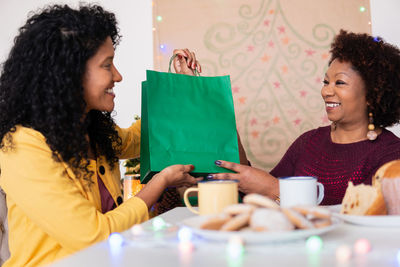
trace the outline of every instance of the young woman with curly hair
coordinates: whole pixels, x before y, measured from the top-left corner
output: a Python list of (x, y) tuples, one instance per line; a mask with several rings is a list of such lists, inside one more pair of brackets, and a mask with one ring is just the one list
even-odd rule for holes
[(380, 166), (389, 161), (400, 158), (400, 139), (384, 128), (400, 122), (400, 50), (379, 38), (375, 38), (366, 34), (351, 33), (341, 30), (333, 42), (331, 48), (331, 57), (321, 91), (322, 98), (325, 103), (327, 115), (333, 125), (315, 129), (307, 132), (302, 135), (292, 144), (276, 167), (269, 173), (262, 170), (221, 160), (216, 161), (217, 165), (238, 172), (231, 174), (216, 174), (208, 176), (218, 179), (239, 179), (239, 189), (245, 193), (260, 193), (275, 199), (279, 194), (279, 185), (277, 177), (296, 176), (314, 176), (324, 185), (325, 195), (321, 204), (326, 205), (340, 204), (344, 196), (349, 180), (356, 184), (362, 183), (370, 184), (372, 176)]
[[(189, 175), (193, 165), (176, 165), (168, 167), (155, 176), (138, 195), (122, 203), (118, 158), (131, 158), (139, 156), (140, 144), (140, 121), (126, 130), (116, 126), (110, 114), (114, 108), (114, 85), (123, 79), (113, 63), (114, 49), (120, 40), (115, 15), (95, 5), (82, 6), (78, 9), (56, 5), (47, 8), (29, 18), (24, 26), (20, 29), (8, 58), (3, 65), (0, 80), (0, 159), (1, 173), (0, 184), (7, 196), (10, 248), (11, 256), (4, 266), (36, 266), (46, 264), (107, 238), (112, 232), (120, 232), (148, 219), (148, 208), (154, 204), (165, 188), (170, 186), (193, 185), (200, 179)], [(180, 54), (177, 72), (187, 74), (192, 73), (191, 68), (197, 68), (194, 55), (188, 51), (178, 50), (174, 52)]]

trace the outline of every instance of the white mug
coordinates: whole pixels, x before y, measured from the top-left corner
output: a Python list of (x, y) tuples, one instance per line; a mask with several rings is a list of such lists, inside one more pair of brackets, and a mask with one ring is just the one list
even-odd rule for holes
[[(317, 182), (317, 178), (309, 176), (293, 176), (289, 177), (280, 177), (279, 181), (280, 203), (281, 207), (287, 207), (299, 205), (315, 206), (320, 204), (322, 202), (324, 195), (324, 187), (321, 183)], [(318, 189), (318, 195), (317, 192), (317, 187)]]

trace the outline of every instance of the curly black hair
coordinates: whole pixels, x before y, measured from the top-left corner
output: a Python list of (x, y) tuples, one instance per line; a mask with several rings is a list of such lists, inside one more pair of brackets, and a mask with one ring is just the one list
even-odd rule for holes
[[(85, 109), (86, 105), (83, 95), (83, 76), (85, 72), (87, 62), (98, 50), (108, 37), (111, 37), (114, 47), (119, 44), (120, 36), (115, 15), (96, 5), (82, 5), (77, 9), (73, 9), (66, 5), (53, 5), (40, 10), (28, 18), (26, 24), (19, 29), (19, 34), (14, 40), (14, 44), (7, 59), (3, 64), (0, 79), (0, 135), (0, 148), (5, 149), (12, 144), (12, 139), (8, 132), (15, 132), (17, 125), (33, 128), (43, 134), (53, 153), (53, 158), (59, 161), (58, 155), (71, 166), (77, 176), (89, 181), (92, 173), (88, 169), (89, 162), (88, 151), (90, 146), (97, 155), (104, 155), (112, 168), (118, 161), (117, 155), (121, 148), (121, 141), (115, 128), (115, 124), (110, 113), (92, 110), (85, 116)], [(84, 136), (89, 136), (90, 142)]]
[(343, 62), (349, 62), (355, 70), (359, 73), (365, 84), (366, 90), (366, 99), (368, 104), (368, 108), (367, 112), (372, 112), (374, 120), (374, 124), (383, 127), (391, 126), (399, 122), (400, 118), (400, 51), (397, 47), (386, 42), (381, 37), (373, 37), (364, 33), (353, 33), (341, 30), (331, 45), (331, 57), (329, 64), (334, 60), (337, 59)]

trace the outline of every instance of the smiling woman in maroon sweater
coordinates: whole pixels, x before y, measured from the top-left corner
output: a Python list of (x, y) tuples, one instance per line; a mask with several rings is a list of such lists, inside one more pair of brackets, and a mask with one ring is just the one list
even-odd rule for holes
[(292, 176), (314, 176), (325, 186), (325, 195), (322, 204), (328, 205), (341, 204), (349, 180), (356, 184), (363, 183), (370, 184), (372, 176), (379, 167), (389, 161), (400, 158), (400, 139), (384, 128), (398, 123), (400, 119), (400, 50), (377, 37), (373, 37), (366, 34), (349, 33), (342, 30), (336, 37), (331, 47), (332, 54), (321, 91), (322, 98), (325, 103), (327, 115), (333, 125), (312, 130), (301, 135), (290, 147), (279, 163), (270, 173), (250, 166), (237, 164), (220, 160), (215, 161), (217, 165), (234, 171), (237, 173), (214, 174), (207, 177), (218, 179), (239, 179), (239, 189), (245, 193), (259, 193), (275, 199), (279, 194), (279, 185), (277, 177)]

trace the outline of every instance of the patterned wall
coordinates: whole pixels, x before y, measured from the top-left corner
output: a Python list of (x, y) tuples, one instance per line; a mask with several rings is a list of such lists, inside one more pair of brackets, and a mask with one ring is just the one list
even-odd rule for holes
[(153, 5), (155, 70), (167, 70), (168, 61), (173, 49), (186, 47), (194, 51), (203, 67), (203, 75), (210, 76), (229, 74), (231, 78), (237, 123), (239, 132), (248, 157), (254, 166), (269, 170), (278, 162), (290, 144), (302, 133), (308, 130), (328, 123), (320, 93), (323, 78), (329, 58), (329, 48), (334, 35), (342, 28), (356, 32), (370, 32), (371, 27), (370, 22), (369, 1), (327, 0), (304, 0), (300, 1), (288, 0), (254, 0), (250, 1), (242, 0), (154, 0)]

